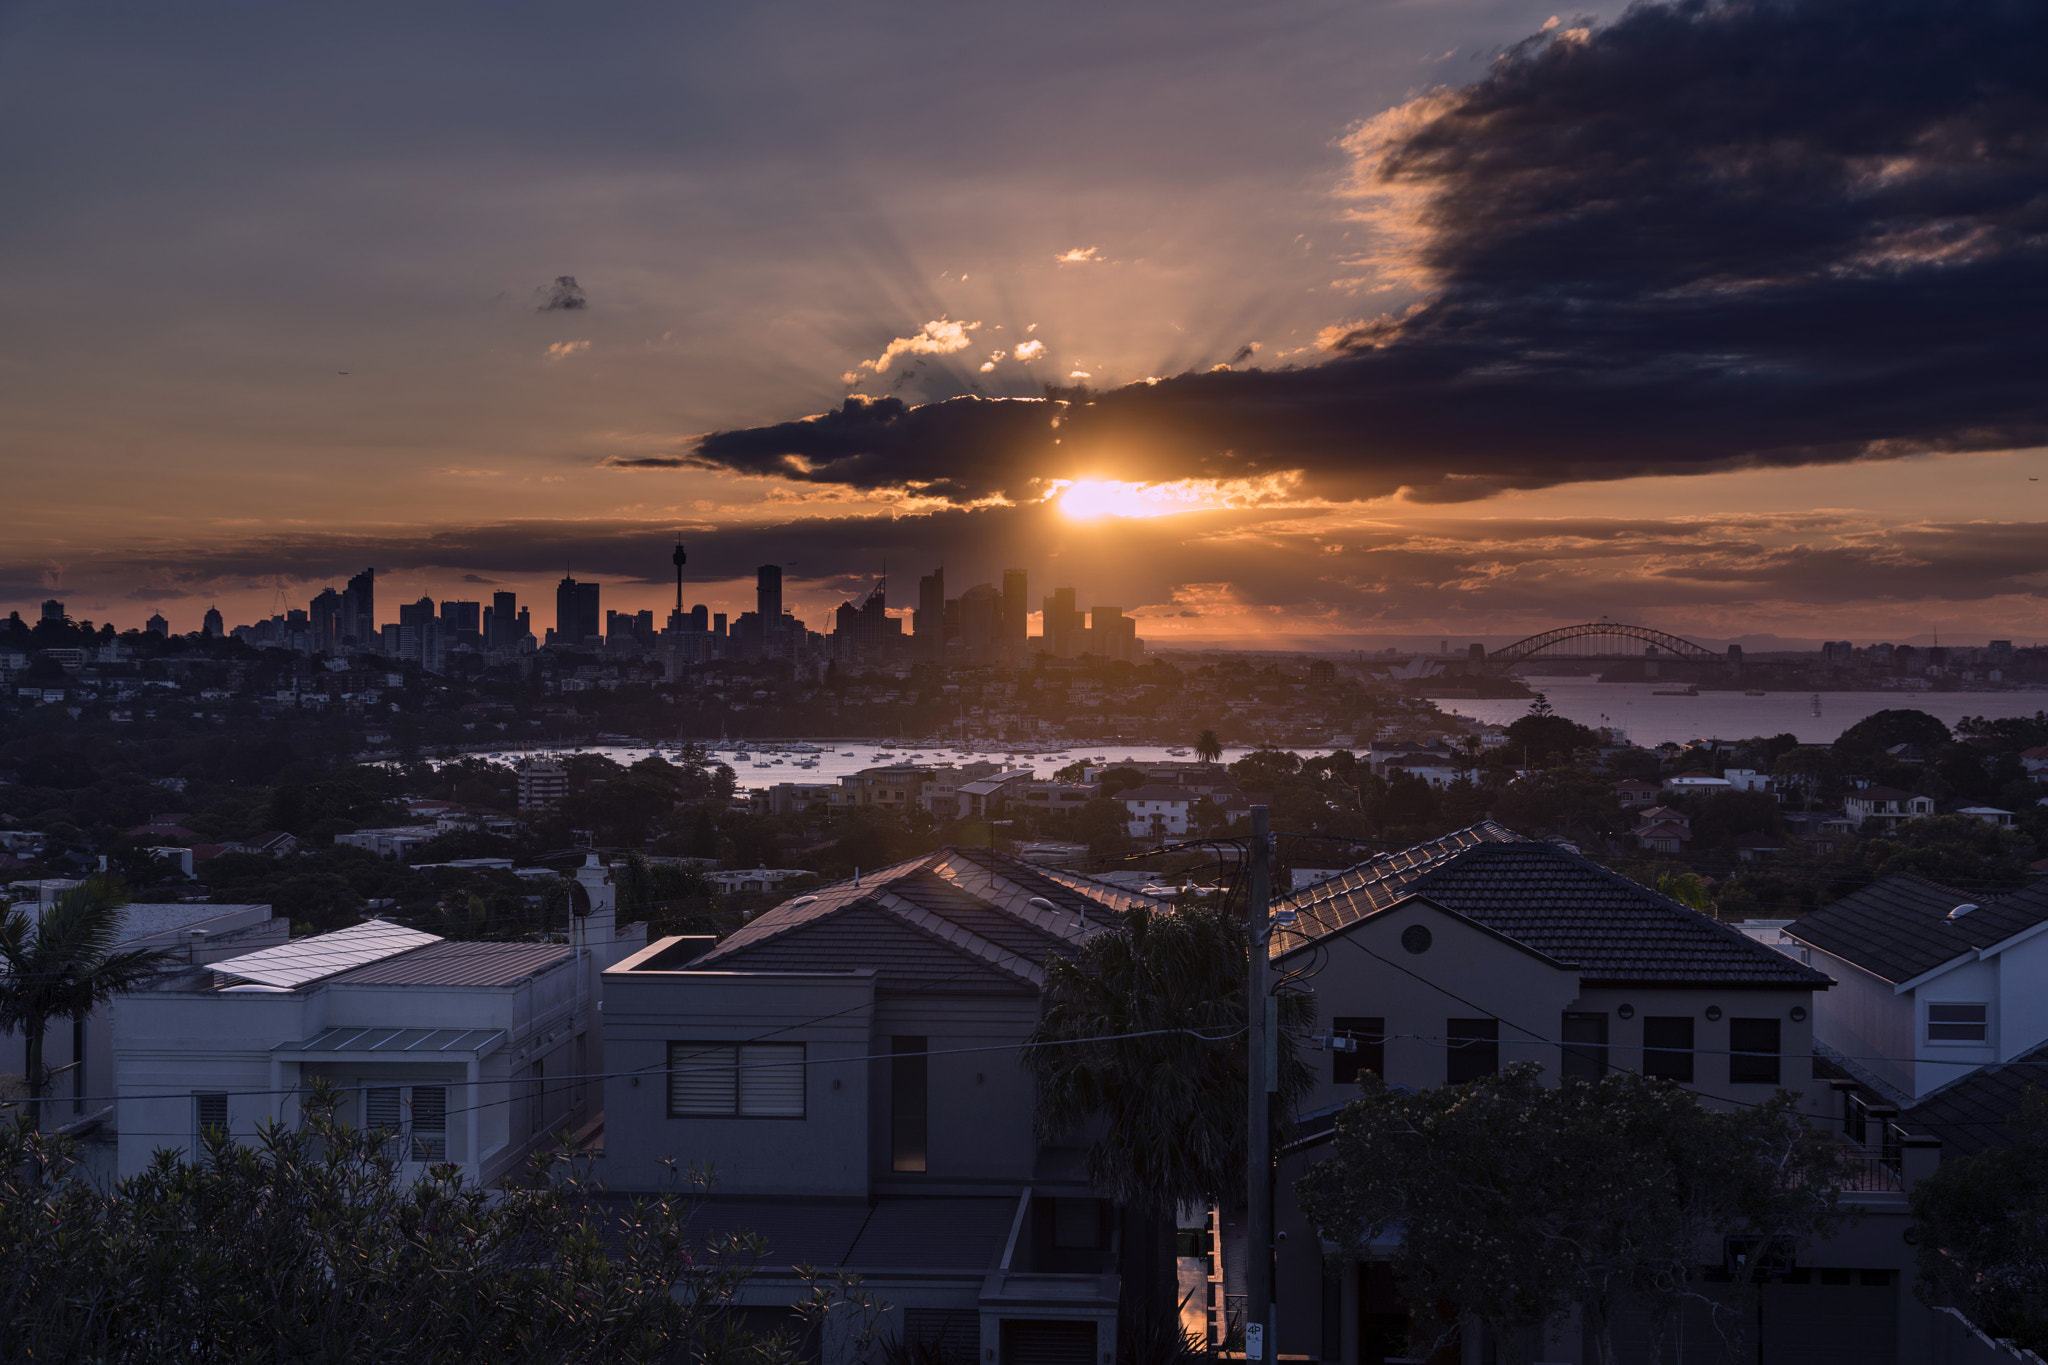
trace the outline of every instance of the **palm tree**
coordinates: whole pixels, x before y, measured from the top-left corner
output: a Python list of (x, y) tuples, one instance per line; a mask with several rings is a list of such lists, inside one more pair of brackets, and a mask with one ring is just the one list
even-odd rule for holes
[(1220, 758), (1223, 752), (1223, 747), (1215, 730), (1211, 729), (1204, 729), (1199, 734), (1193, 746), (1198, 757), (1205, 763), (1213, 762)]
[(68, 1016), (73, 1021), (74, 1057), (82, 1056), (85, 1020), (95, 1008), (161, 974), (171, 956), (166, 952), (142, 949), (116, 951), (127, 895), (120, 879), (100, 875), (60, 894), (52, 906), (32, 920), (27, 910), (17, 908), (0, 921), (0, 1031), (25, 1035), (27, 1082), (31, 1119), (40, 1125), (41, 1103), (48, 1081), (44, 1060), (44, 1041), (50, 1020)]
[[(1220, 908), (1140, 909), (1129, 911), (1120, 928), (1091, 937), (1071, 958), (1055, 956), (1045, 966), (1044, 1011), (1024, 1058), (1037, 1083), (1037, 1129), (1049, 1142), (1091, 1127), (1100, 1134), (1087, 1156), (1095, 1189), (1118, 1205), (1123, 1224), (1121, 1270), (1128, 1306), (1153, 1318), (1173, 1318), (1176, 1299), (1174, 1241), (1177, 1209), (1186, 1204), (1236, 1203), (1245, 1193), (1247, 1155), (1245, 1046), (1248, 938), (1243, 920)], [(1288, 1113), (1313, 1082), (1283, 1031), (1278, 1115)], [(1298, 1031), (1314, 1022), (1311, 998), (1290, 990), (1281, 995), (1281, 1023)]]

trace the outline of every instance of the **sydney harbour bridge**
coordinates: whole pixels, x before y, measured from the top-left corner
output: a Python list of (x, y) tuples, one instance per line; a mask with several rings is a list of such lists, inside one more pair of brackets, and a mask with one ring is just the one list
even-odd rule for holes
[(1731, 665), (1738, 668), (1743, 664), (1740, 646), (1732, 646), (1724, 653), (1662, 630), (1603, 619), (1544, 631), (1490, 652), (1474, 644), (1467, 653), (1442, 655), (1445, 662), (1464, 661), (1468, 671), (1478, 667), (1487, 672), (1505, 672), (1520, 664), (1563, 663), (1619, 663), (1656, 664), (1662, 662), (1696, 665)]

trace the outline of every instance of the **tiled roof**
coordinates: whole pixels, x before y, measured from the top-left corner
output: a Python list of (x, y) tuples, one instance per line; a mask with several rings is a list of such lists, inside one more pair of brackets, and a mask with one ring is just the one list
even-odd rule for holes
[(1675, 839), (1683, 841), (1690, 841), (1691, 835), (1688, 827), (1675, 822), (1665, 821), (1643, 826), (1632, 831), (1632, 836), (1640, 838)]
[(1035, 991), (1042, 982), (1045, 960), (1099, 932), (1131, 906), (1161, 902), (1078, 875), (1044, 868), (989, 850), (949, 848), (863, 875), (859, 885), (844, 881), (793, 899), (765, 913), (689, 965), (689, 970), (841, 971), (872, 967), (880, 990)]
[(1918, 794), (1894, 788), (1882, 786), (1873, 786), (1847, 793), (1845, 800), (1862, 802), (1883, 801), (1910, 801), (1918, 798)]
[(1941, 1139), (1943, 1159), (1974, 1154), (1987, 1148), (2012, 1145), (2020, 1134), (2009, 1122), (2021, 1109), (2028, 1089), (2038, 1089), (2048, 1094), (2048, 1048), (2042, 1048), (2002, 1065), (1981, 1068), (1946, 1086), (1900, 1114), (1899, 1125), (1909, 1133), (1930, 1135)]
[[(1784, 932), (1896, 984), (1911, 980), (1968, 952), (1991, 946), (2048, 919), (2048, 887), (2036, 886), (1995, 898), (1989, 893), (1959, 891), (1910, 874), (1893, 874), (1789, 925)], [(1979, 907), (1951, 921), (1948, 913), (1963, 903)]]
[(1554, 844), (1526, 840), (1490, 821), (1434, 841), (1372, 860), (1287, 898), (1299, 917), (1296, 933), (1274, 934), (1276, 957), (1413, 898), (1422, 898), (1559, 961), (1578, 964), (1585, 985), (1670, 983), (1826, 988), (1830, 979), (1726, 926)]

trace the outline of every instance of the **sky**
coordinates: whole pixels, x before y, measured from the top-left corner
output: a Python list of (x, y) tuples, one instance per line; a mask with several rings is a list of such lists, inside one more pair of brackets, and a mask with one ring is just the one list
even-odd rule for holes
[(374, 565), (383, 618), (401, 601), (518, 591), (545, 626), (562, 572), (603, 582), (606, 607), (667, 609), (676, 535), (689, 544), (686, 601), (746, 610), (756, 564), (784, 564), (788, 599), (814, 626), (886, 571), (898, 606), (941, 564), (953, 593), (1012, 568), (1134, 613), (1153, 643), (1453, 636), (1496, 641), (1603, 614), (1709, 639), (2048, 639), (2048, 94), (2048, 9), (2015, 0), (1794, 0), (1564, 10), (1512, 0), (971, 4), (127, 4), (0, 4), (0, 277), (0, 611), (61, 597), (75, 618), (191, 629), (209, 604), (249, 621)]

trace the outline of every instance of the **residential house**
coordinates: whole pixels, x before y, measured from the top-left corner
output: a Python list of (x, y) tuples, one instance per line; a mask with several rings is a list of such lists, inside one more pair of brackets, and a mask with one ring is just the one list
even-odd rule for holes
[(1970, 806), (1957, 809), (1956, 814), (1972, 818), (1997, 827), (2012, 827), (2016, 818), (2014, 812), (1987, 806)]
[(1837, 980), (1837, 987), (1816, 1004), (1815, 1038), (1848, 1073), (1900, 1103), (1908, 1103), (1982, 1067), (2009, 1062), (2048, 1043), (2048, 930), (2048, 883), (2001, 895), (1963, 891), (1900, 873), (1861, 889), (1786, 927), (1787, 948)]
[(437, 836), (439, 831), (434, 824), (364, 829), (337, 835), (333, 841), (338, 845), (362, 848), (381, 858), (401, 859)]
[(1691, 840), (1690, 817), (1681, 811), (1666, 806), (1654, 806), (1638, 811), (1639, 825), (1630, 833), (1641, 849), (1675, 854), (1682, 851), (1683, 845)]
[(744, 892), (778, 891), (786, 881), (816, 876), (806, 869), (770, 869), (761, 867), (752, 870), (742, 869), (705, 872), (704, 877), (719, 887), (720, 891), (729, 894)]
[(1149, 784), (1119, 791), (1114, 799), (1125, 807), (1128, 833), (1134, 838), (1149, 839), (1187, 835), (1192, 832), (1188, 814), (1196, 798), (1193, 794), (1179, 788)]
[(1613, 783), (1612, 790), (1617, 802), (1624, 810), (1654, 805), (1659, 801), (1663, 790), (1656, 784), (1632, 778)]
[(1718, 777), (1703, 770), (1693, 769), (1663, 779), (1662, 786), (1664, 791), (1675, 795), (1696, 794), (1706, 794), (1734, 789), (1734, 783), (1723, 777)]
[(1086, 1364), (1115, 1359), (1117, 1291), (1109, 1210), (1087, 1183), (1078, 1134), (1042, 1139), (1034, 1130), (1035, 1095), (1018, 1050), (1038, 1023), (1046, 964), (1151, 898), (988, 850), (950, 848), (796, 896), (721, 941), (665, 938), (606, 972), (606, 1182), (618, 1191), (662, 1189), (671, 1163), (715, 1168), (719, 1178), (702, 1215), (706, 1229), (749, 1228), (769, 1242), (743, 1302), (762, 1307), (795, 1302), (806, 1290), (788, 1267), (800, 1261), (858, 1272), (902, 1316), (897, 1331), (952, 1344), (965, 1360)]
[(2048, 745), (2040, 745), (2025, 750), (2020, 753), (2019, 758), (2024, 770), (2030, 775), (2048, 774)]
[[(1814, 1010), (1829, 993), (1830, 977), (1554, 844), (1528, 841), (1489, 822), (1417, 847), (1383, 856), (1287, 898), (1297, 922), (1272, 938), (1275, 969), (1310, 973), (1322, 1028), (1356, 1042), (1356, 1050), (1321, 1053), (1321, 1074), (1279, 1162), (1278, 1355), (1376, 1363), (1406, 1354), (1408, 1320), (1384, 1260), (1392, 1244), (1350, 1263), (1327, 1251), (1288, 1193), (1309, 1164), (1325, 1156), (1333, 1120), (1363, 1072), (1414, 1088), (1461, 1083), (1517, 1061), (1535, 1062), (1550, 1075), (1595, 1077), (1614, 1068), (1670, 1079), (1712, 1106), (1752, 1105), (1785, 1088), (1811, 1120), (1834, 1130), (1844, 1118), (1838, 1087), (1814, 1074)], [(1915, 1298), (1903, 1180), (1887, 1167), (1851, 1198), (1867, 1216), (1837, 1238), (1800, 1248), (1801, 1283), (1770, 1287), (1764, 1310), (1785, 1359), (1841, 1358), (1884, 1363), (1927, 1359), (1928, 1313)], [(1644, 1347), (1642, 1319), (1623, 1308), (1615, 1327), (1623, 1359), (1637, 1359)], [(1541, 1354), (1547, 1360), (1581, 1359), (1584, 1345), (1568, 1320)], [(1704, 1299), (1726, 1292), (1703, 1273), (1696, 1286)], [(1463, 1359), (1482, 1359), (1485, 1343), (1472, 1340)], [(1712, 1334), (1692, 1319), (1686, 1331)]]
[(395, 1154), (409, 1171), (448, 1161), (478, 1181), (491, 1182), (515, 1170), (530, 1150), (595, 1107), (599, 1092), (585, 1082), (604, 1068), (596, 990), (601, 970), (645, 945), (645, 925), (617, 927), (612, 883), (593, 857), (576, 875), (571, 943), (451, 941), (381, 919), (194, 966), (113, 1004), (113, 1065), (120, 1174), (141, 1171), (159, 1148), (191, 1153), (208, 1127), (249, 1138), (263, 1120), (294, 1121), (307, 1085), (322, 1078), (341, 1090), (341, 1117), (358, 1126), (392, 1130)]
[(1935, 812), (1932, 798), (1883, 786), (1871, 786), (1847, 794), (1844, 800), (1845, 815), (1859, 834), (1887, 832), (1906, 821), (1930, 816)]
[[(290, 924), (265, 904), (136, 903), (123, 906), (113, 948), (118, 951), (142, 949), (170, 953), (177, 965), (190, 968), (286, 941)], [(45, 1039), (45, 1066), (53, 1072), (54, 1115), (61, 1123), (84, 1125), (94, 1118), (110, 1119), (114, 1049), (110, 1007), (103, 1005), (89, 1014), (80, 1027), (69, 1020), (53, 1021)], [(26, 1040), (20, 1033), (0, 1033), (0, 1073), (26, 1073)], [(22, 907), (33, 917), (37, 907)]]

